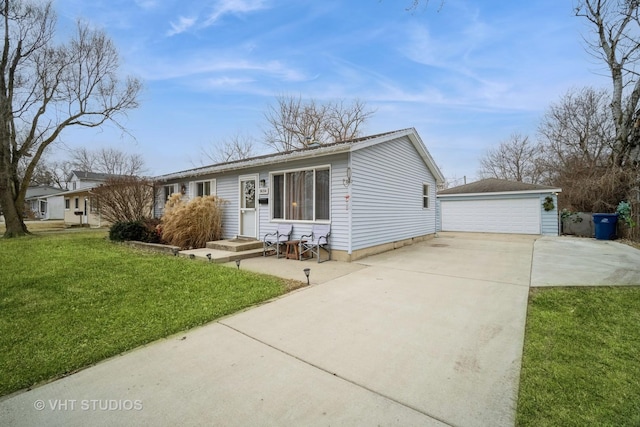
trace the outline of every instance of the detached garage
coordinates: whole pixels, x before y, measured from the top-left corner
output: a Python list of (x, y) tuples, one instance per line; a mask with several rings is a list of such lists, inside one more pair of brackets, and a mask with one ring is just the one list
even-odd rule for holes
[(557, 194), (561, 189), (547, 186), (495, 179), (487, 179), (440, 191), (437, 195), (439, 227), (439, 231), (450, 231), (527, 234), (558, 235), (559, 229), (558, 223)]

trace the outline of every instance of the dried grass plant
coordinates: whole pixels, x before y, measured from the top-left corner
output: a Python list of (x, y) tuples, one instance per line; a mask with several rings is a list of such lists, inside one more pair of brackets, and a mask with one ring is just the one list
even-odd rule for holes
[(180, 194), (175, 194), (170, 197), (165, 206), (165, 210), (162, 220), (162, 238), (166, 243), (184, 248), (202, 248), (206, 246), (206, 242), (220, 240), (222, 236), (222, 221), (223, 207), (227, 202), (223, 199), (213, 196), (197, 197), (188, 202), (183, 201)]

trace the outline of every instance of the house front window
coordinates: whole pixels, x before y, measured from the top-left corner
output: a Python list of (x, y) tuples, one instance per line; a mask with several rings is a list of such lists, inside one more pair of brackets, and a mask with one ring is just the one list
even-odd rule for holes
[(430, 207), (429, 203), (430, 185), (428, 184), (423, 184), (423, 208), (428, 208)]
[(215, 190), (215, 180), (208, 181), (199, 181), (195, 183), (195, 197), (201, 197), (215, 195), (216, 191)]
[(171, 196), (171, 195), (177, 192), (175, 183), (171, 185), (166, 185), (163, 187), (164, 199), (165, 203)]
[(77, 211), (79, 208), (79, 198), (77, 197), (76, 196), (75, 201), (74, 207)]
[(66, 198), (64, 199), (65, 203), (65, 210), (69, 210), (70, 208), (70, 199)]
[(281, 220), (298, 221), (330, 221), (330, 167), (319, 167), (319, 168), (300, 170), (272, 174), (273, 200), (272, 218)]

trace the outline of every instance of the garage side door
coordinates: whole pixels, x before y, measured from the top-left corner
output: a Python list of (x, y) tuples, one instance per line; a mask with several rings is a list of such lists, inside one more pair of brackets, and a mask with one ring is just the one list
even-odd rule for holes
[(534, 234), (541, 234), (540, 216), (541, 209), (539, 205), (539, 199), (537, 198), (516, 199), (472, 200), (441, 200), (441, 209), (442, 231), (448, 231), (507, 233)]

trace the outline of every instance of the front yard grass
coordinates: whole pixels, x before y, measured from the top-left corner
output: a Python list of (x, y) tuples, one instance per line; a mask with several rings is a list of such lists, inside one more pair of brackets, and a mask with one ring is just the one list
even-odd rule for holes
[(104, 359), (147, 343), (207, 322), (284, 293), (288, 284), (285, 280), (212, 264), (139, 251), (107, 241), (104, 232), (80, 232), (0, 240), (0, 396), (70, 373)]
[(640, 426), (640, 287), (614, 287), (609, 288), (573, 288), (533, 289), (530, 294), (518, 403), (517, 426)]

